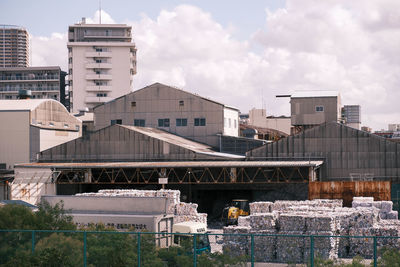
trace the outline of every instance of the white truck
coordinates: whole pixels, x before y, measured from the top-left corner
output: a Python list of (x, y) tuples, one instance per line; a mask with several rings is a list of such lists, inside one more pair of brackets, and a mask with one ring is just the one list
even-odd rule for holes
[(196, 251), (198, 255), (204, 252), (211, 252), (211, 248), (209, 240), (207, 233), (207, 224), (201, 223), (188, 221), (174, 224), (172, 231), (174, 233), (173, 242), (174, 245), (179, 245), (185, 240), (190, 240), (190, 242), (193, 242), (193, 234), (196, 234)]

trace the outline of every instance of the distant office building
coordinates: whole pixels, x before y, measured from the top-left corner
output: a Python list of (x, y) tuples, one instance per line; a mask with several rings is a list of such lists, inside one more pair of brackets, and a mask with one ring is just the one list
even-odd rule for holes
[(214, 147), (219, 147), (220, 140), (219, 135), (239, 137), (239, 110), (217, 102), (185, 91), (177, 88), (158, 83), (148, 86), (101, 105), (97, 106), (93, 109), (95, 129), (98, 130), (113, 124), (119, 124), (158, 128), (183, 137), (207, 144)]
[(346, 125), (355, 129), (360, 130), (361, 124), (361, 109), (360, 105), (344, 105), (344, 106), (342, 109), (342, 117)]
[(388, 130), (393, 132), (400, 131), (400, 124), (389, 124), (388, 126)]
[(136, 74), (136, 48), (132, 40), (131, 26), (123, 24), (87, 24), (83, 18), (82, 22), (69, 27), (68, 36), (69, 84), (69, 89), (71, 104), (71, 111), (78, 112), (87, 108), (91, 109), (95, 106), (106, 102), (131, 92), (133, 75)]
[(290, 117), (282, 116), (277, 117), (275, 116), (267, 116), (266, 114), (266, 110), (264, 109), (256, 109), (254, 108), (249, 111), (249, 119), (248, 124), (253, 126), (258, 127), (274, 130), (282, 132), (286, 134), (290, 134), (291, 130), (291, 119)]
[(15, 67), (29, 67), (29, 35), (25, 28), (13, 25), (0, 25), (0, 68)]
[(31, 90), (31, 99), (53, 99), (61, 102), (65, 106), (67, 106), (65, 95), (65, 80), (66, 72), (61, 71), (60, 67), (56, 66), (48, 66), (44, 67), (29, 67), (7, 68), (0, 68), (0, 99), (9, 99), (7, 100), (18, 99), (20, 90)]
[(372, 128), (371, 128), (367, 126), (362, 126), (361, 129), (363, 131), (370, 133), (372, 132)]
[(341, 103), (340, 94), (335, 91), (299, 91), (291, 95), (291, 123), (295, 128), (295, 133), (321, 124), (327, 122), (338, 122), (341, 118)]

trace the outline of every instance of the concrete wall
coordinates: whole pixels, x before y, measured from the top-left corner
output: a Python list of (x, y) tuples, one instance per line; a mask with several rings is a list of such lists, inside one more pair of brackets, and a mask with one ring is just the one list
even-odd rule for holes
[(22, 163), (29, 162), (30, 158), (30, 143), (29, 145), (30, 137), (29, 139), (30, 133), (29, 123), (30, 117), (30, 111), (0, 111), (0, 121), (1, 125), (0, 130), (0, 163), (6, 163), (7, 168), (13, 168), (13, 165), (17, 163)]
[(119, 196), (115, 197), (91, 196), (57, 196), (51, 195), (49, 196), (43, 195), (41, 199), (46, 201), (53, 206), (62, 200), (64, 203), (64, 209), (70, 210), (74, 213), (78, 212), (95, 213), (114, 213), (137, 214), (167, 214), (167, 198), (157, 197), (123, 197)]
[(34, 205), (38, 204), (42, 195), (56, 195), (56, 187), (52, 180), (52, 170), (44, 168), (39, 169), (25, 168), (20, 168), (16, 167), (15, 170), (15, 176), (14, 180), (11, 184), (11, 200), (21, 200), (25, 201)]
[[(218, 139), (216, 135), (224, 133), (224, 115), (231, 119), (232, 127), (234, 124), (234, 120), (238, 121), (238, 111), (230, 109), (225, 110), (223, 105), (203, 98), (176, 88), (157, 83), (136, 91), (113, 101), (97, 107), (94, 110), (94, 121), (96, 130), (103, 128), (110, 125), (112, 120), (122, 120), (122, 124), (129, 125), (134, 125), (134, 120), (144, 120), (147, 127), (159, 128), (178, 135), (216, 147), (218, 147)], [(236, 129), (231, 127), (226, 129), (227, 135), (238, 136), (238, 124)], [(195, 118), (203, 118), (207, 121), (205, 126), (195, 126)], [(169, 127), (159, 127), (158, 119), (169, 119)], [(177, 119), (187, 119), (187, 126), (177, 126)]]
[(294, 136), (290, 136), (279, 141), (253, 150), (247, 153), (247, 157), (263, 157), (274, 158), (278, 157), (289, 158), (312, 158), (316, 157), (324, 160), (324, 164), (321, 167), (321, 174), (322, 180), (349, 179), (354, 179), (389, 178), (400, 178), (400, 144), (393, 142), (381, 137), (361, 131), (334, 122), (330, 122), (313, 128)]
[[(338, 97), (307, 97), (303, 98), (291, 98), (291, 125), (317, 125), (321, 124), (325, 122), (337, 121), (341, 115), (340, 108), (340, 98), (338, 101)], [(323, 112), (316, 111), (316, 106), (321, 106), (324, 108)]]

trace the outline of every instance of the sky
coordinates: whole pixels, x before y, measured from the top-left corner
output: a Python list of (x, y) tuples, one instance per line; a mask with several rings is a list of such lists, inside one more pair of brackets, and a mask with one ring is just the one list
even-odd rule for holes
[[(133, 38), (137, 48), (137, 73), (134, 77), (134, 90), (158, 82), (178, 87), (240, 109), (245, 114), (252, 108), (266, 108), (268, 115), (290, 115), (290, 105), (288, 99), (276, 98), (275, 95), (290, 94), (299, 90), (334, 90), (340, 92), (342, 105), (360, 104), (362, 125), (371, 127), (375, 130), (387, 129), (389, 123), (400, 123), (400, 11), (400, 0), (264, 0), (241, 1), (235, 0), (157, 0), (137, 1), (101, 0), (102, 23), (124, 23), (133, 26)], [(78, 22), (84, 17), (97, 24), (99, 16), (99, 1), (9, 0), (0, 0), (0, 24), (10, 24), (24, 26), (31, 35), (31, 62), (33, 66), (48, 65), (59, 65), (63, 70), (67, 70), (67, 60), (66, 35), (68, 26)]]

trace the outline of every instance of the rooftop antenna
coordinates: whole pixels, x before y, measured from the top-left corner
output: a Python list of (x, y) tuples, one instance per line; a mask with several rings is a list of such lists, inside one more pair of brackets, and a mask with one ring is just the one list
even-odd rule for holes
[(101, 0), (99, 0), (99, 24), (101, 24)]

